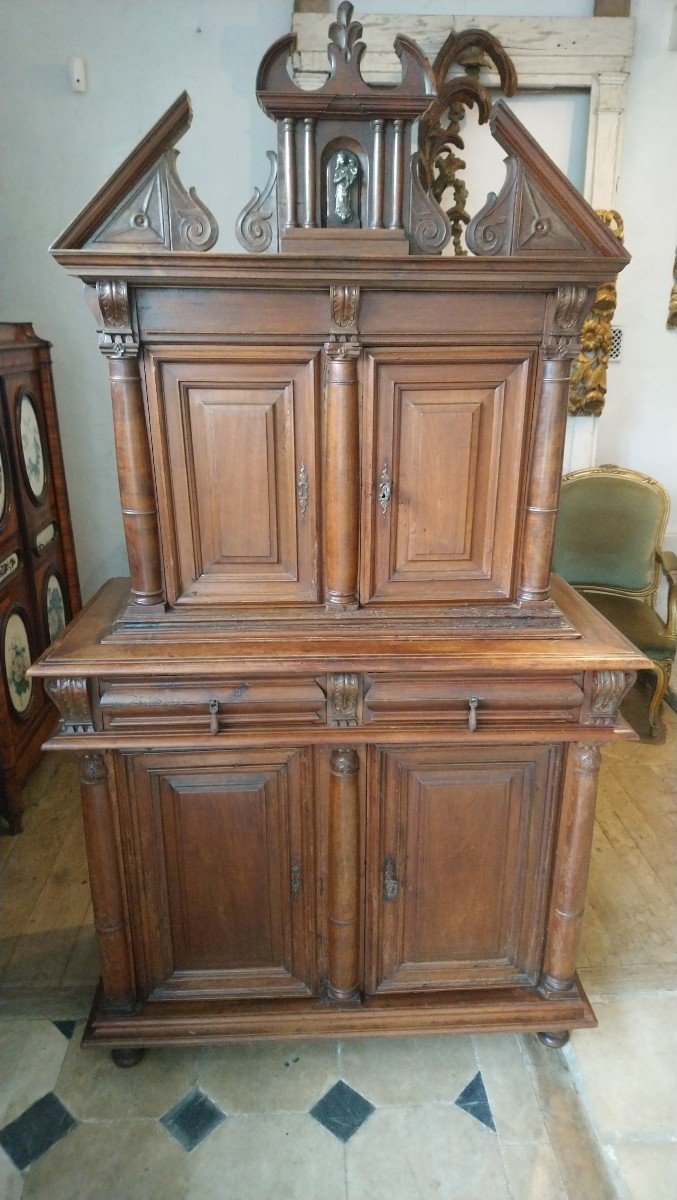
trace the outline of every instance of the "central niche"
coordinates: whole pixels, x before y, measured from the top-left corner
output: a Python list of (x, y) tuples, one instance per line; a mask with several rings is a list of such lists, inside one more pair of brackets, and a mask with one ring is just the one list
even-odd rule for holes
[(357, 140), (344, 138), (331, 140), (325, 147), (322, 156), (322, 205), (321, 224), (329, 228), (361, 228), (366, 226), (369, 189), (368, 157), (362, 145)]

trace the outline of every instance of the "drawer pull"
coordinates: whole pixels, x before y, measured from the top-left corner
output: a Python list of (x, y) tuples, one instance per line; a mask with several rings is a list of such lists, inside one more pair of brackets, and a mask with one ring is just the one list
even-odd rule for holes
[(391, 901), (395, 899), (399, 892), (399, 884), (396, 877), (396, 869), (394, 860), (391, 856), (385, 859), (384, 868), (384, 896), (387, 901)]
[(219, 730), (218, 717), (219, 707), (219, 703), (216, 699), (209, 701), (210, 727), (210, 732), (214, 735), (218, 734)]
[(477, 710), (479, 703), (479, 699), (476, 697), (469, 697), (469, 704), (468, 725), (469, 731), (474, 732), (477, 727)]

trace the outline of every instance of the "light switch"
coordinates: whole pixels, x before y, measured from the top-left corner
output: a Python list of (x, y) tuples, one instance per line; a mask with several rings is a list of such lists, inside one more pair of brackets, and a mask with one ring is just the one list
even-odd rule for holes
[(86, 68), (84, 59), (76, 56), (69, 57), (69, 74), (71, 87), (74, 92), (86, 92)]

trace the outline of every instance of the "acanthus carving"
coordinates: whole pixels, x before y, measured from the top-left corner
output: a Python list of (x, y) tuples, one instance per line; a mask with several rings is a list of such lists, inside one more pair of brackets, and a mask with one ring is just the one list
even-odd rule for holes
[(87, 680), (83, 678), (50, 678), (45, 681), (45, 690), (55, 704), (60, 714), (60, 732), (67, 734), (78, 734), (94, 732)]
[(594, 673), (592, 683), (589, 716), (590, 724), (605, 726), (613, 726), (617, 718), (619, 707), (625, 695), (634, 681), (634, 674), (618, 670), (602, 670)]
[[(451, 190), (454, 205), (446, 210), (451, 226), (455, 255), (467, 254), (461, 243), (462, 228), (470, 223), (470, 217), (465, 208), (468, 196), (467, 186), (459, 174), (467, 165), (455, 152), (465, 148), (459, 130), (467, 107), (477, 104), (479, 124), (487, 122), (492, 104), (491, 96), (476, 78), (484, 65), (491, 65), (498, 71), (502, 92), (510, 96), (517, 90), (517, 78), (513, 63), (497, 39), (485, 30), (469, 29), (461, 32), (451, 31), (433, 62), (433, 73), (437, 87), (437, 96), (419, 122), (419, 146), (422, 178), (424, 185), (437, 203), (441, 205), (445, 194)], [(467, 75), (447, 79), (447, 75), (454, 64), (462, 65)]]
[(358, 708), (361, 692), (361, 677), (352, 673), (338, 673), (327, 676), (327, 724), (341, 728), (358, 725)]
[[(599, 416), (602, 412), (606, 396), (607, 371), (612, 340), (612, 329), (611, 325), (617, 302), (617, 292), (615, 280), (611, 280), (599, 286), (589, 315), (583, 325), (581, 332), (581, 349), (573, 365), (569, 390), (568, 410), (571, 415), (590, 415)], [(622, 243), (624, 231), (622, 219), (615, 210), (598, 210), (597, 215)]]
[(156, 250), (163, 247), (167, 250), (183, 250), (204, 251), (212, 247), (217, 240), (218, 226), (213, 215), (199, 198), (194, 188), (186, 189), (180, 179), (176, 164), (179, 151), (173, 148), (165, 151), (132, 192), (126, 196), (114, 212), (89, 240), (88, 245), (118, 249), (127, 246), (143, 250)]
[(80, 774), (81, 782), (87, 784), (97, 784), (107, 780), (107, 775), (106, 768), (104, 759), (101, 753), (86, 753), (81, 756)]
[(264, 189), (255, 188), (253, 197), (240, 213), (236, 223), (236, 237), (245, 250), (256, 253), (264, 252), (271, 244), (274, 233), (276, 206), (274, 197), (271, 199), (277, 180), (277, 156), (273, 151), (266, 151), (270, 166), (269, 177)]
[(104, 355), (117, 358), (138, 356), (139, 347), (132, 328), (127, 282), (118, 280), (97, 281), (96, 294), (98, 304), (99, 348)]
[(546, 357), (552, 359), (573, 359), (578, 354), (580, 346), (579, 332), (585, 306), (588, 296), (588, 289), (583, 285), (568, 284), (559, 286), (551, 326), (545, 342)]
[(358, 320), (360, 291), (357, 285), (341, 284), (339, 285), (331, 285), (330, 294), (331, 322), (331, 332), (337, 332), (343, 334), (349, 332), (358, 333)]

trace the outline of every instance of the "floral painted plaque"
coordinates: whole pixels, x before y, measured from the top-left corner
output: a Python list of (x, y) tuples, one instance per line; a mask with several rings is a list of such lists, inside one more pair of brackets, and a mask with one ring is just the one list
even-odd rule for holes
[(36, 500), (40, 499), (44, 491), (46, 478), (44, 454), (36, 410), (33, 398), (28, 392), (21, 397), (19, 416), (19, 423), (21, 447), (26, 478), (30, 490)]
[(65, 603), (62, 587), (59, 578), (54, 572), (47, 577), (45, 601), (50, 643), (62, 632), (67, 622)]
[(10, 700), (17, 714), (22, 715), (27, 709), (31, 701), (33, 687), (32, 682), (26, 675), (31, 662), (28, 632), (22, 616), (16, 611), (9, 616), (5, 626), (4, 641), (4, 661), (6, 678)]

